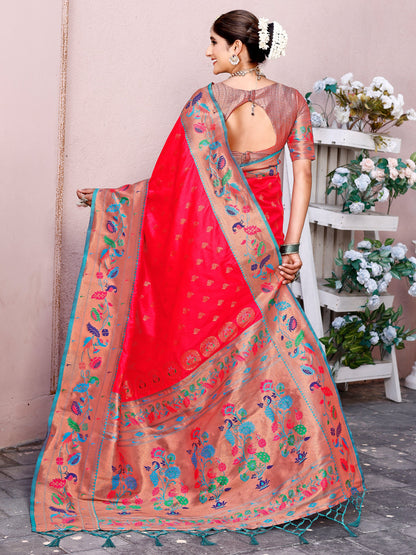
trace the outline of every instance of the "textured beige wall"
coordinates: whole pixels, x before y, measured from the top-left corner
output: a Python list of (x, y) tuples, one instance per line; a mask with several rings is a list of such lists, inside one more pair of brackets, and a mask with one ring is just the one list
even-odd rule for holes
[[(289, 32), (289, 45), (286, 57), (265, 65), (265, 72), (271, 78), (308, 92), (316, 79), (353, 71), (356, 78), (368, 84), (374, 75), (384, 75), (404, 96), (407, 107), (416, 107), (414, 56), (416, 42), (414, 28), (416, 5), (414, 0), (383, 1), (377, 0), (313, 0), (239, 0), (214, 0), (206, 4), (188, 0), (173, 3), (169, 0), (159, 0), (157, 4), (135, 0), (70, 0), (67, 112), (65, 166), (61, 333), (63, 343), (82, 253), (89, 211), (75, 206), (75, 189), (84, 186), (101, 187), (121, 185), (148, 176), (156, 158), (182, 106), (194, 90), (212, 80), (211, 65), (204, 57), (211, 23), (220, 13), (240, 7), (281, 22)], [(0, 133), (0, 155), (2, 159), (2, 222), (7, 240), (3, 243), (0, 297), (3, 317), (0, 323), (2, 363), (0, 373), (0, 446), (31, 440), (44, 434), (49, 397), (54, 209), (56, 178), (61, 1), (57, 0), (3, 0), (0, 9), (2, 27), (0, 53), (9, 76), (1, 92), (5, 100), (4, 121)], [(401, 218), (396, 238), (408, 244), (416, 235), (414, 220), (416, 192), (395, 203), (392, 211)], [(402, 283), (395, 287), (398, 300), (406, 306), (406, 323), (416, 325), (416, 300), (408, 296)], [(409, 123), (396, 131), (403, 140), (403, 156), (416, 150), (416, 123)], [(416, 356), (416, 344), (411, 345), (398, 355), (401, 374), (407, 375)]]

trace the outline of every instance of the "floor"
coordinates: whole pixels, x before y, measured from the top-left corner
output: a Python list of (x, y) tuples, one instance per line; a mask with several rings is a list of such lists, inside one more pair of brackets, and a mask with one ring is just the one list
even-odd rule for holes
[(198, 538), (173, 534), (162, 538), (163, 547), (157, 547), (152, 539), (135, 534), (127, 534), (113, 539), (116, 548), (102, 548), (103, 539), (81, 533), (62, 539), (58, 547), (48, 547), (49, 538), (30, 532), (29, 501), (31, 481), (37, 456), (42, 444), (38, 443), (0, 450), (0, 554), (71, 554), (94, 555), (107, 553), (146, 554), (227, 555), (260, 554), (264, 555), (325, 554), (386, 554), (416, 555), (416, 391), (402, 387), (403, 402), (399, 404), (386, 400), (382, 381), (359, 384), (350, 384), (348, 391), (340, 392), (347, 418), (359, 453), (368, 491), (365, 500), (361, 523), (356, 537), (350, 537), (341, 525), (327, 521), (317, 522), (305, 535), (309, 545), (301, 545), (296, 537), (275, 529), (258, 537), (259, 546), (250, 545), (250, 540), (244, 536), (223, 532), (214, 538), (215, 546), (201, 546)]

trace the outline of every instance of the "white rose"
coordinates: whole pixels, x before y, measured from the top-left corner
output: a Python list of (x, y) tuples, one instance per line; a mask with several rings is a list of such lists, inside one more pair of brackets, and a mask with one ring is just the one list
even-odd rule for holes
[(387, 285), (391, 282), (392, 278), (392, 274), (390, 272), (386, 272), (388, 273), (384, 274), (383, 279), (386, 283)]
[(358, 329), (358, 332), (363, 332), (363, 334), (366, 330), (365, 326), (363, 325), (365, 324), (361, 325)]
[(376, 281), (374, 279), (370, 278), (370, 279), (366, 281), (364, 285), (365, 285), (366, 291), (370, 294), (371, 294), (377, 289), (378, 285)]
[(353, 250), (347, 250), (346, 252), (345, 250), (344, 257), (345, 259), (354, 261), (355, 260), (363, 260), (363, 254), (357, 251)]
[(341, 328), (341, 327), (345, 325), (345, 319), (342, 317), (338, 317), (334, 319), (332, 323), (332, 327), (337, 330)]
[(381, 337), (384, 343), (388, 345), (392, 343), (397, 336), (397, 330), (392, 326), (390, 325), (383, 329), (383, 330), (381, 334)]
[(381, 301), (380, 296), (376, 295), (372, 295), (367, 302), (367, 305), (370, 310), (376, 310), (381, 305)]
[(372, 246), (370, 241), (366, 240), (362, 240), (364, 241), (360, 241), (357, 245), (357, 248), (363, 249), (370, 250)]
[(379, 336), (376, 332), (372, 331), (370, 333), (371, 337), (370, 342), (372, 345), (376, 345), (379, 341)]
[(383, 270), (382, 266), (380, 264), (373, 262), (372, 261), (370, 266), (372, 275), (376, 277), (382, 274)]
[(382, 187), (378, 194), (377, 199), (380, 202), (385, 202), (388, 200), (389, 196), (389, 192), (387, 188), (386, 187)]
[(325, 88), (325, 84), (323, 80), (319, 80), (315, 82), (313, 86), (313, 92), (317, 93), (323, 91)]
[(359, 177), (354, 180), (354, 182), (356, 186), (360, 192), (365, 192), (371, 182), (371, 181), (370, 177), (366, 174), (361, 174)]
[(349, 73), (344, 74), (340, 79), (341, 84), (346, 85), (351, 81), (353, 77), (353, 73), (349, 72)]
[(351, 86), (355, 89), (360, 89), (364, 87), (363, 83), (359, 82), (361, 81), (356, 80), (351, 83)]
[(416, 297), (416, 283), (413, 283), (411, 287), (409, 288), (408, 293), (410, 295), (413, 297)]
[(407, 246), (402, 243), (398, 243), (397, 245), (393, 246), (391, 251), (391, 255), (393, 259), (401, 260), (406, 257), (407, 249), (408, 251)]
[(387, 291), (388, 285), (384, 280), (380, 280), (378, 283), (378, 287), (377, 288), (380, 294), (381, 293), (385, 293)]
[(343, 108), (339, 106), (335, 106), (333, 113), (334, 113), (335, 120), (341, 125), (347, 123), (348, 123), (350, 115), (350, 109), (349, 107)]
[(389, 174), (392, 179), (394, 180), (398, 178), (399, 174), (398, 170), (390, 168), (389, 170)]
[(416, 265), (416, 257), (412, 257), (414, 256), (408, 258), (408, 259), (415, 267)]
[(416, 119), (416, 110), (414, 110), (413, 108), (406, 111), (406, 113), (407, 118), (411, 121), (415, 121)]
[(393, 94), (394, 90), (393, 86), (383, 77), (379, 76), (373, 78), (371, 85), (373, 88), (377, 88), (384, 92), (386, 92), (389, 94)]
[(365, 207), (364, 203), (360, 202), (352, 202), (349, 208), (351, 214), (358, 214), (363, 212), (365, 208)]
[(395, 169), (397, 166), (397, 160), (398, 159), (389, 157), (388, 159), (387, 157), (387, 161), (389, 168)]
[(387, 110), (391, 108), (393, 104), (393, 99), (387, 96), (383, 95), (380, 97), (381, 103), (382, 101), (383, 108)]
[(371, 278), (369, 271), (365, 269), (360, 269), (357, 274), (357, 282), (363, 285)]
[(411, 186), (415, 184), (416, 182), (416, 172), (412, 172), (412, 173), (409, 179), (409, 186)]
[(335, 79), (331, 77), (326, 77), (323, 81), (325, 85), (336, 85), (337, 82), (336, 79)]
[(322, 115), (318, 112), (312, 112), (311, 115), (311, 123), (313, 127), (327, 127), (326, 121), (324, 119)]

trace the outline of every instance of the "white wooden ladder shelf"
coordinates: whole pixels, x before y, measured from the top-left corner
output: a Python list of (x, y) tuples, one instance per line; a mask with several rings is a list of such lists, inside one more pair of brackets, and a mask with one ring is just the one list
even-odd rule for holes
[[(339, 166), (348, 162), (362, 149), (374, 150), (374, 142), (370, 135), (339, 129), (313, 129), (316, 157), (312, 165), (312, 188), (311, 201), (301, 238), (300, 254), (303, 264), (298, 281), (293, 283), (291, 287), (296, 296), (302, 298), (304, 310), (317, 336), (322, 337), (330, 325), (335, 313), (342, 313), (361, 310), (366, 297), (359, 294), (340, 293), (324, 285), (324, 278), (331, 276), (338, 248), (346, 249), (356, 231), (365, 231), (365, 237), (379, 239), (379, 231), (396, 231), (398, 226), (398, 217), (372, 213), (355, 215), (341, 212), (341, 204), (335, 196), (326, 197), (327, 174)], [(395, 351), (393, 347), (391, 356), (372, 365), (363, 365), (355, 369), (342, 366), (335, 376), (336, 383), (343, 383), (384, 378), (386, 398), (400, 403), (402, 399)], [(286, 145), (284, 159), (283, 184), (284, 229), (286, 230), (289, 218), (293, 186), (293, 175), (291, 158)], [(382, 150), (386, 152), (400, 152), (400, 139), (389, 139), (388, 143)], [(394, 296), (385, 294), (382, 299), (387, 307), (393, 306)]]

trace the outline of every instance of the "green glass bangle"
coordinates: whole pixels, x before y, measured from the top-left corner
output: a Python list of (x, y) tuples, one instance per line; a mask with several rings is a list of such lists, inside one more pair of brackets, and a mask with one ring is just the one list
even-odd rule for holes
[(299, 253), (299, 249), (300, 243), (295, 243), (293, 244), (284, 244), (280, 246), (280, 252), (282, 255), (294, 253)]

